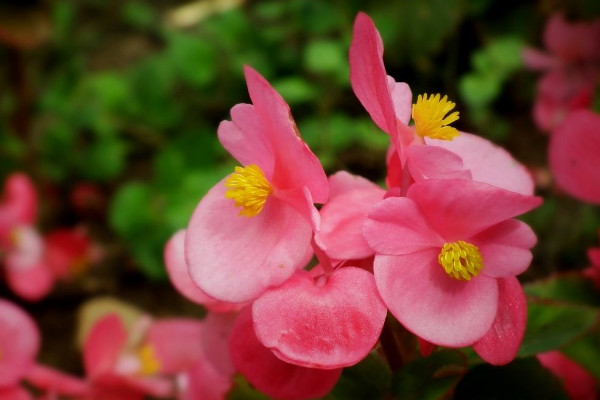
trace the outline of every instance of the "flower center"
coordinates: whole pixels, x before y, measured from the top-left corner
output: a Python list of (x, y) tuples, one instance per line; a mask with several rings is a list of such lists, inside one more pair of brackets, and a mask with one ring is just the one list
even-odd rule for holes
[(473, 277), (477, 276), (484, 266), (482, 257), (478, 247), (472, 244), (460, 240), (460, 241), (449, 243), (445, 243), (438, 257), (438, 261), (448, 275), (457, 280), (464, 280), (469, 281)]
[(145, 344), (145, 345), (139, 348), (137, 352), (137, 358), (139, 359), (140, 363), (139, 373), (142, 375), (147, 376), (156, 374), (160, 368), (160, 364), (156, 357), (153, 347), (149, 344)]
[(446, 116), (455, 106), (454, 102), (449, 101), (446, 95), (442, 98), (440, 94), (432, 95), (428, 98), (428, 94), (418, 95), (417, 103), (413, 104), (412, 113), (412, 117), (415, 123), (417, 134), (422, 137), (429, 137), (433, 139), (451, 140), (459, 135), (458, 129), (447, 125), (459, 120), (459, 112), (456, 111)]
[(272, 192), (272, 187), (265, 177), (263, 171), (256, 165), (252, 164), (246, 167), (235, 166), (235, 171), (226, 179), (224, 185), (230, 189), (226, 191), (225, 196), (227, 198), (233, 199), (236, 207), (244, 207), (238, 216), (254, 217), (260, 213), (268, 197)]

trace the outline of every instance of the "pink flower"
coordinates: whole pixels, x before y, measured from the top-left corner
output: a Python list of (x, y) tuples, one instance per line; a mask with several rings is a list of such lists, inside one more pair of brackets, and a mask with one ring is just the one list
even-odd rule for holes
[(287, 105), (278, 93), (253, 69), (246, 67), (245, 72), (249, 93), (254, 105), (240, 104), (231, 109), (232, 121), (222, 121), (218, 131), (220, 142), (244, 167), (236, 167), (236, 172), (214, 186), (200, 202), (191, 218), (187, 231), (185, 251), (192, 280), (207, 294), (215, 299), (237, 303), (253, 300), (270, 287), (279, 285), (304, 266), (310, 251), (312, 232), (307, 198), (311, 197), (316, 203), (325, 203), (328, 195), (327, 178), (318, 160), (300, 137)]
[[(591, 265), (582, 271), (583, 275), (587, 277), (593, 281), (595, 286), (600, 290), (600, 248), (590, 248), (587, 252)], [(599, 235), (600, 237), (600, 230)]]
[(571, 195), (581, 200), (600, 204), (600, 176), (598, 172), (600, 168), (600, 116), (588, 110), (579, 110), (571, 113), (553, 132), (549, 146), (549, 163), (557, 185)]
[(85, 231), (79, 228), (69, 229), (64, 228), (53, 230), (44, 237), (45, 245), (44, 261), (57, 279), (63, 279), (68, 280), (84, 273), (89, 266), (100, 258), (100, 251), (91, 241)]
[(524, 333), (526, 313), (526, 301), (516, 276), (527, 268), (532, 256), (529, 250), (536, 243), (536, 237), (527, 225), (512, 218), (541, 204), (541, 199), (504, 190), (486, 184), (463, 180), (430, 180), (413, 184), (404, 198), (390, 197), (376, 205), (365, 222), (364, 233), (366, 240), (376, 252), (374, 270), (377, 286), (384, 301), (394, 316), (408, 329), (426, 341), (448, 347), (475, 346), (475, 350), (487, 361), (496, 364), (506, 363), (514, 358)]
[(536, 101), (534, 107), (534, 119), (541, 130), (550, 131), (560, 123), (570, 111), (590, 107), (595, 86), (600, 76), (600, 19), (589, 23), (584, 22), (570, 23), (560, 14), (555, 14), (548, 20), (545, 30), (543, 40), (549, 53), (545, 53), (535, 49), (525, 48), (523, 55), (525, 63), (530, 69), (545, 71), (545, 75), (539, 80)]
[(562, 382), (565, 390), (571, 400), (596, 400), (600, 394), (600, 389), (593, 376), (587, 371), (579, 365), (564, 355), (557, 351), (551, 351), (549, 352), (537, 354), (537, 358), (541, 364), (559, 378)]

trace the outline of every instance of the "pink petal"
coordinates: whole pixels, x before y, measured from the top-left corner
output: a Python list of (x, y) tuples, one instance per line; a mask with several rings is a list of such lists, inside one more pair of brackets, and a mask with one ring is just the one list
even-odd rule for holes
[(465, 240), (489, 227), (524, 213), (536, 207), (541, 204), (542, 199), (534, 196), (527, 196), (494, 187), (484, 183), (453, 179), (451, 180), (431, 180), (415, 183), (409, 188), (407, 196), (415, 202), (428, 221), (446, 241)]
[(471, 170), (472, 180), (490, 184), (497, 187), (526, 195), (533, 195), (534, 189), (534, 182), (530, 174), (525, 167), (514, 159), (506, 150), (479, 136), (461, 132), (460, 136), (451, 141), (437, 140), (426, 140), (428, 145), (440, 147), (450, 151), (461, 157), (464, 168)]
[(222, 400), (226, 398), (226, 394), (231, 388), (233, 384), (231, 376), (223, 375), (210, 364), (203, 360), (194, 365), (187, 374), (186, 378), (187, 382), (187, 387), (183, 394), (179, 397), (179, 400)]
[(220, 374), (227, 376), (233, 375), (235, 371), (235, 367), (233, 366), (229, 352), (229, 339), (238, 314), (233, 312), (229, 313), (219, 313), (209, 312), (204, 321), (204, 331), (202, 343), (205, 357), (209, 364), (213, 366)]
[(330, 196), (329, 201), (333, 200), (334, 198), (338, 196), (354, 190), (382, 190), (378, 185), (365, 178), (358, 175), (355, 175), (345, 171), (339, 171), (329, 176), (329, 180)]
[(376, 187), (366, 190), (357, 190), (349, 191), (330, 200), (320, 211), (321, 217), (320, 229), (315, 234), (315, 239), (322, 245), (325, 252), (330, 258), (343, 260), (364, 258), (375, 254), (363, 237), (362, 227), (368, 213), (373, 206), (382, 200), (385, 193), (383, 189)]
[(224, 121), (219, 125), (218, 132), (218, 136), (221, 143), (226, 150), (243, 165), (257, 164), (269, 180), (273, 177), (273, 172), (275, 156), (267, 132), (253, 106), (248, 104), (238, 104), (231, 109), (232, 121)]
[(557, 66), (558, 63), (556, 59), (547, 53), (530, 47), (525, 47), (522, 52), (523, 61), (526, 67), (531, 70), (543, 70), (550, 69)]
[(207, 309), (219, 312), (224, 312), (241, 308), (243, 304), (223, 302), (215, 299), (209, 296), (200, 289), (191, 279), (184, 256), (185, 230), (180, 230), (174, 234), (165, 246), (164, 257), (167, 272), (171, 282), (178, 292), (188, 299), (198, 304), (204, 305)]
[(20, 297), (28, 301), (38, 301), (47, 295), (53, 289), (55, 278), (51, 271), (43, 261), (39, 261), (29, 265), (20, 265), (13, 263), (14, 259), (8, 259), (5, 261), (6, 271), (6, 276), (7, 282), (12, 291)]
[(564, 389), (571, 400), (597, 400), (600, 393), (600, 389), (594, 377), (586, 370), (578, 364), (556, 350), (544, 353), (540, 353), (536, 355), (537, 358), (542, 365), (549, 370), (563, 382)]
[(391, 197), (382, 201), (372, 208), (365, 221), (363, 228), (363, 234), (368, 244), (379, 254), (397, 255), (410, 253), (433, 247), (442, 247), (444, 243), (443, 239), (433, 230), (431, 226), (423, 216), (416, 204), (410, 199), (403, 197)]
[(412, 93), (408, 84), (401, 82), (396, 82), (391, 76), (387, 76), (388, 84), (394, 107), (396, 117), (402, 124), (407, 125), (411, 119), (412, 107)]
[(471, 172), (464, 168), (461, 157), (448, 150), (444, 149), (440, 147), (423, 145), (412, 145), (407, 148), (408, 165), (411, 175), (415, 181), (421, 181), (431, 179), (471, 179)]
[(255, 111), (261, 122), (274, 152), (274, 159), (273, 176), (271, 182), (277, 189), (283, 191), (296, 188), (308, 187), (313, 199), (317, 203), (325, 203), (328, 198), (328, 187), (327, 178), (318, 159), (301, 138), (288, 106), (283, 99), (259, 73), (247, 66), (244, 70), (249, 93), (253, 103)]
[(437, 259), (440, 250), (434, 249), (400, 256), (376, 256), (374, 266), (375, 279), (381, 296), (391, 312), (406, 328), (420, 337), (434, 344), (450, 347), (459, 347), (471, 345), (485, 335), (491, 327), (498, 308), (498, 286), (495, 279), (480, 275), (467, 282), (454, 280), (446, 274)]
[(568, 62), (591, 61), (598, 56), (600, 33), (598, 22), (595, 21), (590, 23), (583, 22), (575, 23), (568, 23), (562, 14), (554, 14), (547, 22), (544, 34), (544, 42), (547, 48), (563, 61)]
[(281, 359), (301, 366), (331, 369), (354, 365), (364, 358), (375, 345), (381, 332), (387, 311), (377, 292), (373, 275), (361, 269), (349, 267), (336, 270), (326, 282), (319, 280), (314, 281), (306, 271), (300, 271), (278, 288), (271, 290), (255, 301), (252, 308), (255, 332), (260, 341)]
[(430, 355), (436, 347), (435, 344), (429, 342), (419, 337), (418, 336), (418, 340), (420, 352), (423, 357), (426, 357)]
[(13, 386), (4, 388), (0, 387), (0, 398), (4, 400), (31, 400), (34, 398), (26, 390), (18, 386)]
[(474, 350), (487, 362), (494, 365), (503, 365), (512, 361), (516, 356), (524, 336), (527, 316), (527, 302), (519, 281), (514, 277), (508, 277), (506, 278), (498, 279), (498, 310), (491, 328), (483, 337), (473, 345)]
[(312, 233), (312, 227), (299, 213), (282, 201), (272, 196), (268, 199), (259, 215), (250, 218), (239, 216), (232, 200), (224, 197), (225, 189), (222, 180), (206, 194), (197, 207), (190, 221), (187, 232), (185, 245), (186, 257), (191, 278), (202, 290), (210, 296), (223, 301), (239, 303), (252, 300), (262, 294), (268, 287), (279, 285), (293, 274), (295, 270), (302, 267), (305, 256), (309, 250)]
[(57, 370), (38, 364), (31, 369), (26, 378), (28, 382), (38, 389), (56, 394), (67, 396), (84, 396), (88, 389), (87, 382), (79, 378), (65, 374)]
[(512, 219), (496, 225), (482, 232), (471, 239), (472, 244), (478, 245), (483, 258), (484, 268), (481, 272), (490, 277), (506, 277), (518, 275), (526, 270), (530, 264), (533, 256), (529, 250), (536, 244), (537, 240), (536, 235), (529, 226), (521, 221)]
[(36, 189), (28, 176), (22, 173), (13, 173), (5, 180), (3, 194), (0, 200), (0, 234), (2, 234), (11, 228), (17, 225), (33, 225), (36, 219), (38, 204)]
[(549, 146), (549, 162), (558, 185), (571, 195), (582, 200), (600, 204), (600, 177), (598, 173), (600, 166), (600, 117), (589, 110), (579, 110), (571, 113), (553, 133)]
[(286, 363), (278, 358), (268, 349), (261, 344), (255, 336), (252, 324), (252, 313), (249, 307), (241, 313), (233, 329), (230, 344), (230, 351), (234, 365), (243, 376), (258, 390), (271, 397), (283, 400), (297, 400), (319, 398), (330, 392), (337, 382), (343, 369), (327, 370), (308, 368)]
[(118, 315), (114, 314), (109, 314), (96, 322), (90, 331), (85, 341), (83, 353), (84, 366), (88, 377), (92, 378), (112, 370), (125, 346), (128, 338), (126, 329)]
[(80, 229), (56, 229), (45, 236), (46, 249), (45, 256), (45, 260), (48, 266), (54, 273), (57, 278), (67, 279), (72, 278), (74, 274), (73, 270), (75, 265), (80, 264), (86, 265), (91, 262), (91, 258), (93, 246), (91, 241), (85, 232)]
[(8, 301), (0, 299), (0, 348), (1, 352), (0, 363), (0, 387), (5, 387), (16, 385), (20, 379), (24, 377), (33, 366), (40, 346), (40, 335), (36, 325), (32, 318), (16, 305)]
[(202, 343), (202, 339), (203, 327), (201, 322), (193, 319), (177, 318), (171, 318), (156, 321), (151, 325), (146, 335), (145, 342), (151, 346), (154, 350), (156, 358), (160, 366), (160, 373), (173, 374), (183, 372), (190, 368), (203, 356)]

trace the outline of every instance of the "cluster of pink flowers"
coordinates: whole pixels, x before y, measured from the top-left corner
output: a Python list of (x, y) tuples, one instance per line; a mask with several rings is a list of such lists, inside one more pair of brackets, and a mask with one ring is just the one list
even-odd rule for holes
[(252, 104), (239, 104), (231, 109), (232, 120), (222, 122), (217, 133), (222, 144), (242, 165), (210, 190), (198, 205), (185, 231), (177, 232), (166, 246), (165, 259), (172, 283), (187, 298), (207, 307), (210, 316), (226, 315), (234, 321), (227, 333), (231, 366), (260, 391), (279, 399), (301, 399), (322, 396), (332, 389), (344, 368), (358, 363), (377, 346), (388, 310), (407, 330), (417, 335), (425, 353), (437, 346), (452, 347), (472, 346), (483, 359), (493, 364), (506, 364), (515, 357), (525, 330), (526, 300), (516, 276), (528, 268), (536, 236), (526, 224), (514, 218), (542, 204), (540, 198), (533, 196), (533, 182), (527, 170), (502, 149), (480, 137), (462, 132), (449, 125), (460, 117), (445, 95), (419, 95), (415, 105), (409, 85), (387, 76), (383, 62), (383, 43), (371, 19), (361, 12), (356, 19), (350, 53), (351, 82), (355, 93), (377, 126), (390, 136), (386, 190), (359, 176), (342, 171), (327, 177), (318, 160), (301, 138), (285, 100), (255, 70), (246, 66), (245, 75)]

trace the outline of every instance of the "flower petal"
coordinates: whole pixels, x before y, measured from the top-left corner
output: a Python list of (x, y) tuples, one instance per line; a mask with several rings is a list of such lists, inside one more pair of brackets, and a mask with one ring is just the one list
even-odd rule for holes
[(2, 235), (12, 228), (18, 225), (33, 225), (36, 219), (38, 205), (37, 192), (32, 182), (28, 176), (22, 173), (12, 173), (6, 180), (4, 184), (4, 191), (0, 203), (0, 235)]
[(153, 322), (147, 332), (145, 340), (152, 348), (159, 365), (159, 370), (161, 373), (172, 374), (184, 372), (189, 369), (199, 360), (203, 357), (202, 341), (203, 331), (202, 323), (198, 320), (182, 318), (170, 318)]
[(600, 389), (593, 375), (581, 366), (558, 351), (551, 351), (544, 353), (540, 353), (536, 355), (537, 358), (542, 365), (549, 370), (556, 376), (562, 380), (566, 392), (570, 399), (575, 400), (597, 400), (600, 393)]
[(109, 314), (96, 322), (88, 334), (84, 345), (83, 356), (84, 366), (88, 377), (93, 378), (107, 372), (112, 371), (122, 350), (123, 350), (126, 344), (128, 335), (123, 323), (117, 314)]
[(440, 147), (424, 145), (412, 145), (407, 148), (408, 165), (411, 175), (415, 181), (421, 181), (431, 179), (472, 179), (472, 175), (470, 171), (464, 167), (461, 157), (450, 151)]

